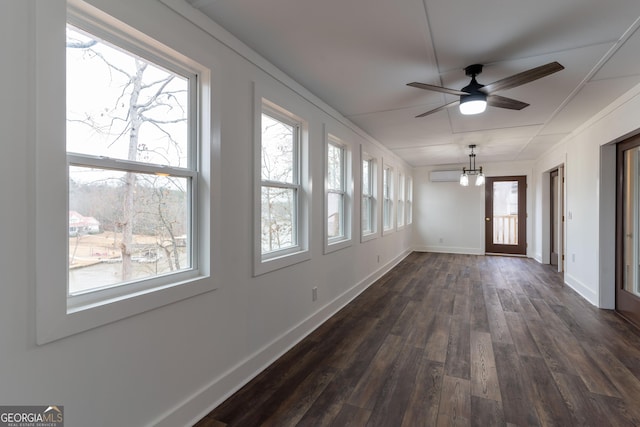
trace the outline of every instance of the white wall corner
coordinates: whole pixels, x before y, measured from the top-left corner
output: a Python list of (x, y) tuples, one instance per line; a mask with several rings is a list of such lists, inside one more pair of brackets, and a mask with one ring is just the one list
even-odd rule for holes
[(590, 303), (598, 308), (598, 293), (588, 286), (580, 281), (570, 274), (565, 272), (565, 284), (571, 288)]

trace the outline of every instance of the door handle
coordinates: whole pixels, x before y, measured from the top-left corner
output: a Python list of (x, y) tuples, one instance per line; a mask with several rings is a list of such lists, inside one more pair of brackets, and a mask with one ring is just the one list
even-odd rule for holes
[(489, 217), (485, 217), (485, 221), (487, 221), (487, 222), (491, 220)]

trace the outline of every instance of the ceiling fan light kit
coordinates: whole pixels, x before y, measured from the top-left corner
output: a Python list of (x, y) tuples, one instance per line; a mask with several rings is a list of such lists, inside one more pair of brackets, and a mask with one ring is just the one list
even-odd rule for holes
[(476, 81), (475, 77), (482, 72), (482, 64), (474, 64), (465, 68), (465, 74), (471, 77), (471, 83), (462, 89), (462, 92), (467, 93), (460, 96), (460, 101), (459, 109), (462, 115), (470, 115), (479, 114), (485, 111), (487, 103), (486, 101), (487, 95), (481, 91), (482, 85)]
[(459, 105), (460, 111), (463, 115), (478, 114), (484, 112), (487, 105), (494, 107), (513, 110), (521, 110), (530, 104), (494, 94), (498, 91), (511, 89), (563, 70), (563, 66), (557, 62), (552, 62), (502, 79), (487, 85), (482, 85), (476, 81), (476, 76), (482, 72), (483, 64), (473, 64), (465, 68), (465, 74), (471, 77), (471, 83), (460, 90), (416, 82), (408, 83), (407, 86), (459, 96), (459, 100), (420, 114), (416, 118), (423, 117), (454, 105)]
[(486, 100), (486, 96), (479, 94), (477, 95), (464, 95), (460, 97), (460, 102), (459, 109), (461, 114), (466, 115), (470, 115), (479, 114), (485, 111), (487, 103)]
[(469, 145), (471, 152), (469, 155), (469, 168), (464, 167), (459, 182), (461, 186), (469, 186), (469, 175), (476, 175), (475, 186), (481, 186), (485, 184), (485, 178), (482, 166), (476, 169), (475, 158), (476, 156), (474, 152), (476, 145)]

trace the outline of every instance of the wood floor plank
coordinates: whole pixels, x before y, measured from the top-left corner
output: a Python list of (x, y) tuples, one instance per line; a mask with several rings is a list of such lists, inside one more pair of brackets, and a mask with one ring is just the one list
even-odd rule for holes
[(193, 427), (225, 427), (228, 425), (226, 424), (210, 418), (209, 417), (205, 417), (195, 424)]
[(488, 316), (490, 330), (493, 342), (509, 344), (513, 342), (512, 340), (510, 331), (508, 327), (507, 321), (500, 305), (491, 304), (487, 304), (487, 318)]
[(606, 425), (620, 427), (635, 427), (640, 426), (640, 417), (639, 419), (635, 411), (629, 410), (628, 405), (637, 405), (637, 402), (633, 402), (620, 398), (599, 395), (591, 393), (590, 398), (594, 405), (598, 407), (600, 412), (606, 415), (608, 419)]
[(494, 343), (494, 356), (496, 363), (497, 374), (500, 387), (505, 421), (514, 425), (523, 426), (537, 426), (541, 425), (538, 415), (533, 404), (533, 387), (525, 378), (522, 374), (523, 370), (520, 358), (513, 344), (508, 344)]
[(604, 374), (595, 361), (585, 352), (581, 346), (580, 341), (573, 337), (566, 337), (563, 341), (556, 341), (557, 348), (566, 356), (575, 371), (589, 391), (597, 394), (615, 397), (619, 397), (619, 392), (608, 377)]
[(428, 359), (444, 363), (447, 357), (447, 353), (449, 338), (451, 320), (451, 316), (438, 313), (436, 313), (432, 318), (427, 330), (427, 342), (425, 348), (425, 354)]
[(347, 402), (352, 405), (358, 407), (371, 410), (374, 406), (379, 392), (384, 384), (387, 377), (391, 370), (396, 359), (399, 355), (398, 349), (401, 348), (402, 338), (394, 335), (388, 335), (367, 369), (363, 374), (361, 378)]
[(562, 275), (532, 260), (520, 258), (414, 252), (261, 373), (197, 423), (196, 427), (250, 426), (430, 426), (470, 425), (487, 426), (640, 426), (640, 332), (612, 312), (597, 309), (564, 284)]
[[(584, 344), (583, 346), (587, 352), (617, 389), (621, 397), (634, 396), (640, 396), (640, 379), (631, 373), (622, 362), (603, 345), (596, 343), (592, 344)], [(640, 419), (640, 406), (636, 404), (628, 408), (634, 414), (635, 418)]]
[(346, 404), (342, 406), (341, 410), (331, 424), (301, 424), (304, 425), (329, 425), (337, 427), (345, 427), (349, 426), (358, 427), (366, 425), (371, 413), (371, 411)]
[(469, 380), (457, 378), (451, 376), (445, 375), (443, 379), (442, 391), (439, 408), (437, 422), (437, 427), (452, 426), (470, 426), (471, 414), (471, 407), (470, 384)]
[(327, 366), (313, 371), (299, 384), (294, 388), (287, 391), (287, 396), (281, 402), (262, 423), (262, 427), (275, 427), (291, 425), (296, 425), (305, 414), (312, 404), (335, 375), (335, 369)]
[(471, 399), (471, 413), (473, 414), (471, 418), (471, 426), (484, 427), (490, 426), (493, 427), (497, 427), (506, 426), (501, 402), (476, 396), (472, 394)]
[(542, 321), (529, 321), (527, 324), (529, 330), (535, 341), (540, 353), (549, 367), (552, 371), (573, 374), (577, 374), (570, 361), (563, 352), (560, 351), (556, 344), (556, 342), (550, 334), (554, 334), (553, 326), (550, 326)]
[(471, 347), (470, 340), (470, 326), (469, 322), (462, 318), (455, 316), (451, 316), (450, 321), (450, 325), (445, 363), (445, 373), (450, 376), (470, 380), (470, 351)]
[(422, 351), (409, 343), (400, 348), (400, 353), (379, 394), (367, 424), (374, 426), (397, 426), (401, 424), (413, 391), (416, 385), (416, 380), (422, 356)]
[(498, 288), (497, 291), (498, 296), (504, 312), (517, 312), (521, 311), (518, 300), (514, 295), (510, 289), (506, 288)]
[(416, 383), (401, 425), (402, 427), (429, 426), (436, 425), (443, 381), (444, 369), (443, 363), (430, 360), (423, 356), (416, 378)]
[(533, 337), (530, 332), (526, 323), (522, 318), (520, 313), (509, 312), (504, 314), (514, 344), (517, 352), (520, 355), (540, 356), (540, 352)]
[(552, 373), (556, 384), (567, 406), (571, 413), (575, 425), (586, 426), (592, 425), (595, 426), (605, 426), (610, 424), (610, 418), (608, 414), (602, 411), (601, 407), (592, 399), (592, 395), (579, 377), (572, 375), (557, 373)]
[(524, 373), (527, 381), (532, 385), (533, 391), (533, 403), (540, 419), (543, 425), (551, 425), (566, 426), (573, 425), (571, 414), (568, 408), (563, 400), (551, 373), (542, 358), (527, 356), (520, 356)]
[(484, 296), (483, 286), (481, 282), (476, 282), (471, 285), (471, 316), (470, 321), (472, 330), (482, 332), (490, 332), (489, 320), (488, 319)]
[(501, 396), (494, 356), (491, 337), (490, 333), (475, 332), (471, 332), (471, 395), (496, 401), (501, 401)]

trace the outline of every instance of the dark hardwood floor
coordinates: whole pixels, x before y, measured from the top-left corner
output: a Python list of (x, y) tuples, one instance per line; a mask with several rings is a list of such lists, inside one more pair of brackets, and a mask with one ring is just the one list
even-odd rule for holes
[(414, 253), (198, 423), (196, 427), (223, 426), (485, 426), (640, 426), (640, 333), (613, 312), (596, 309), (563, 284), (561, 275), (530, 259), (425, 253)]

